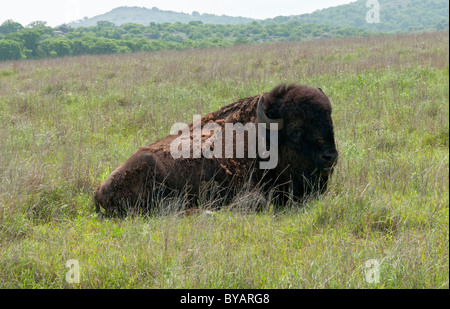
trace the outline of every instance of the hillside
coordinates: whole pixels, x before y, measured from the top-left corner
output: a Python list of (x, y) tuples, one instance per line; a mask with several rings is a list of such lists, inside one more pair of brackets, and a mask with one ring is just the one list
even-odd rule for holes
[(167, 22), (172, 23), (179, 22), (184, 23), (188, 23), (191, 21), (199, 21), (210, 24), (248, 24), (255, 20), (250, 18), (240, 17), (234, 17), (223, 15), (220, 16), (211, 14), (201, 14), (197, 12), (192, 12), (192, 14), (170, 11), (161, 10), (155, 7), (151, 9), (136, 7), (119, 7), (107, 13), (90, 18), (86, 18), (82, 20), (67, 24), (72, 27), (83, 27), (96, 26), (98, 21), (107, 21), (112, 22), (119, 26), (123, 24), (132, 23), (148, 25), (152, 22), (157, 23), (163, 23)]
[(200, 21), (207, 24), (249, 24), (255, 21), (264, 25), (276, 23), (287, 23), (293, 21), (303, 24), (310, 23), (326, 25), (337, 27), (353, 27), (380, 32), (405, 32), (427, 30), (441, 30), (449, 28), (449, 2), (445, 0), (380, 0), (380, 23), (367, 23), (366, 16), (371, 7), (366, 7), (367, 0), (359, 0), (348, 4), (318, 10), (310, 14), (286, 16), (279, 16), (271, 19), (259, 20), (243, 17), (219, 16), (211, 14), (200, 14), (196, 11), (191, 14), (160, 10), (155, 7), (151, 9), (135, 7), (119, 7), (107, 13), (68, 24), (72, 27), (84, 27), (95, 26), (100, 21), (107, 21), (112, 22), (119, 26), (128, 23), (134, 23), (148, 26), (151, 23), (173, 23), (177, 22), (186, 23), (193, 21)]
[(279, 23), (284, 23), (292, 21), (296, 21), (302, 23), (311, 23), (326, 24), (331, 26), (340, 27), (348, 26), (361, 28), (366, 30), (388, 32), (405, 32), (427, 30), (441, 30), (449, 28), (449, 2), (446, 0), (379, 0), (380, 6), (380, 23), (368, 23), (366, 20), (366, 14), (372, 7), (366, 7), (367, 0), (359, 0), (349, 4), (332, 7), (316, 11), (310, 14), (296, 15), (283, 17), (282, 16), (271, 19), (264, 20), (262, 24)]

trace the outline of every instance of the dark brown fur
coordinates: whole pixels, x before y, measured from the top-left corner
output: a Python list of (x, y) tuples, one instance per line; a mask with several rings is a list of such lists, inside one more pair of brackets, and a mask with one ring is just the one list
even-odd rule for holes
[[(171, 142), (178, 137), (171, 135), (146, 147), (142, 147), (108, 177), (95, 192), (94, 197), (98, 212), (102, 206), (109, 214), (124, 213), (131, 209), (151, 209), (156, 199), (171, 196), (185, 196), (194, 203), (205, 189), (204, 184), (214, 180), (214, 185), (218, 191), (233, 196), (234, 190), (228, 188), (239, 188), (249, 181), (251, 185), (261, 184), (263, 188), (278, 186), (281, 191), (289, 192), (299, 199), (312, 192), (323, 192), (337, 156), (331, 117), (331, 106), (327, 96), (320, 89), (295, 85), (279, 85), (270, 92), (264, 95), (264, 111), (269, 118), (283, 118), (285, 126), (279, 133), (279, 159), (277, 167), (271, 170), (259, 170), (256, 164), (260, 159), (247, 158), (247, 151), (244, 159), (224, 159), (211, 158), (187, 159), (183, 158), (175, 159), (171, 156), (170, 149)], [(224, 127), (225, 123), (257, 123), (256, 111), (259, 95), (238, 101), (202, 117), (202, 127), (209, 122), (214, 122)], [(202, 141), (206, 140), (209, 136), (203, 136)], [(191, 123), (191, 144), (193, 126)], [(334, 158), (324, 154), (332, 153)], [(212, 189), (211, 185), (206, 190)]]

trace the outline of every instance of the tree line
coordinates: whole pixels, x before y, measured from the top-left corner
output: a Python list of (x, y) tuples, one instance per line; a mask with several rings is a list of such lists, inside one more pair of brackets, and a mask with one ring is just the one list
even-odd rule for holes
[(23, 26), (19, 23), (12, 20), (8, 20), (0, 25), (0, 60), (36, 59), (52, 57), (125, 53), (144, 51), (177, 50), (212, 47), (224, 47), (242, 44), (282, 41), (296, 41), (320, 38), (358, 36), (366, 36), (374, 33), (353, 27), (335, 27), (327, 25), (313, 24), (302, 24), (296, 21), (280, 24), (276, 23), (265, 25), (255, 22), (245, 25), (231, 25), (205, 24), (199, 21), (192, 21), (188, 23), (151, 23), (147, 26), (138, 24), (125, 24), (118, 26), (111, 22), (105, 21), (99, 21), (96, 26), (75, 28), (63, 25), (54, 28), (47, 26), (45, 22), (39, 21)]

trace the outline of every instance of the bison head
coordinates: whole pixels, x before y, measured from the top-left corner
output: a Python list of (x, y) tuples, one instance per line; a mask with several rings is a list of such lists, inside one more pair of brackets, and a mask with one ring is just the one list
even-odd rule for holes
[(324, 193), (329, 178), (337, 161), (338, 153), (336, 149), (331, 115), (332, 109), (328, 98), (322, 90), (305, 86), (289, 85), (280, 85), (264, 96), (261, 96), (258, 103), (257, 112), (258, 123), (265, 123), (268, 129), (267, 123), (277, 123), (279, 132), (278, 140), (279, 162), (273, 173), (278, 177), (277, 183), (285, 183), (290, 185), (294, 196), (301, 197), (314, 192)]

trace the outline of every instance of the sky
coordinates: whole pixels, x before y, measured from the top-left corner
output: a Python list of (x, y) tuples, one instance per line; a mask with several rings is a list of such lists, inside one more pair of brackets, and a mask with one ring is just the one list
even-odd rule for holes
[(150, 8), (156, 7), (162, 10), (169, 10), (177, 12), (192, 13), (193, 11), (210, 14), (249, 17), (259, 19), (271, 18), (282, 15), (286, 16), (310, 13), (316, 10), (333, 6), (354, 2), (356, 0), (316, 0), (312, 1), (300, 0), (38, 0), (0, 0), (0, 24), (6, 20), (11, 19), (25, 26), (34, 21), (46, 21), (48, 26), (54, 27), (66, 23), (86, 17), (92, 17), (108, 12), (117, 7), (122, 6), (134, 6)]

